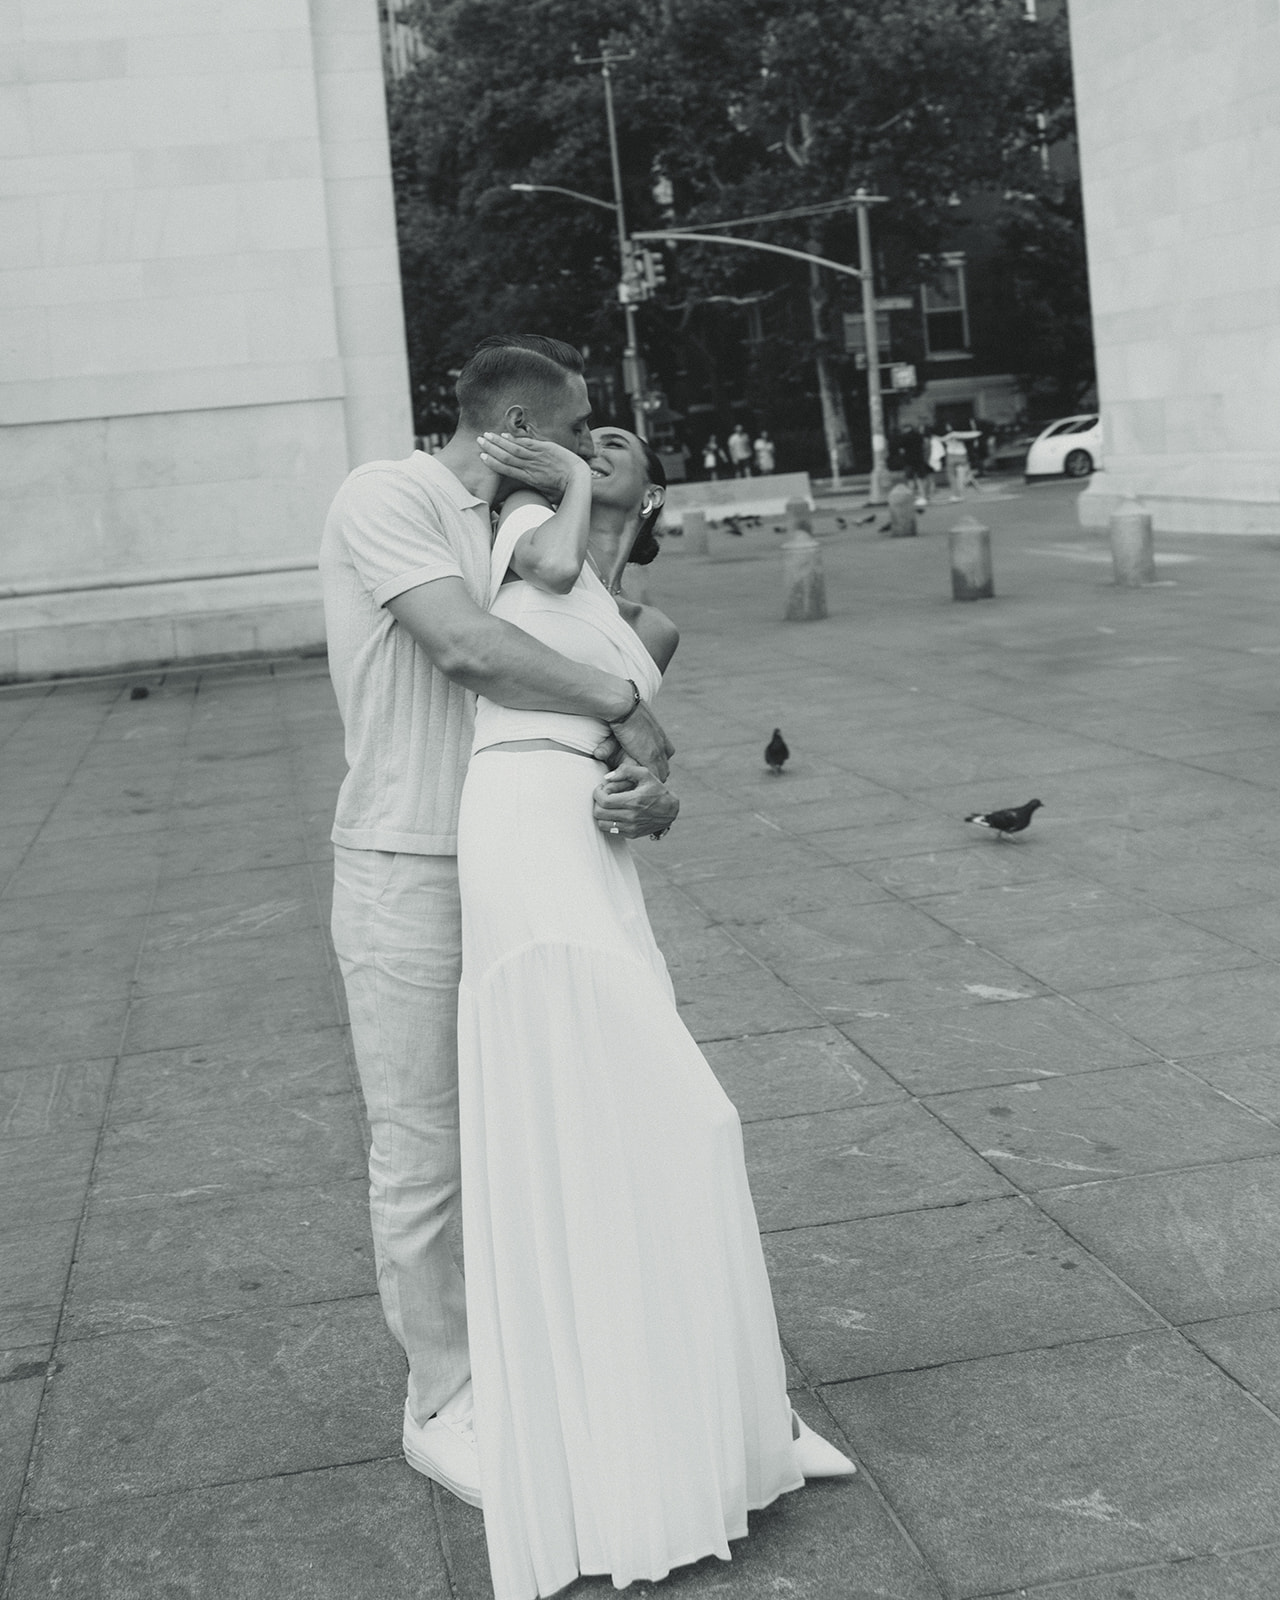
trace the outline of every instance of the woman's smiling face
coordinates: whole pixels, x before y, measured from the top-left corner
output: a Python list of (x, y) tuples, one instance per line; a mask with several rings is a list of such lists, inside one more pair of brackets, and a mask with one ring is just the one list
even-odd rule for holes
[(642, 443), (633, 433), (618, 427), (604, 427), (591, 430), (595, 451), (590, 461), (593, 501), (631, 511), (639, 507), (649, 483), (648, 467)]

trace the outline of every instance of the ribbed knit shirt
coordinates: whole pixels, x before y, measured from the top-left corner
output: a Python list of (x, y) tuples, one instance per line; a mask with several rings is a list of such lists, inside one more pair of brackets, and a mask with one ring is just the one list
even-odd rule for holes
[(320, 559), (330, 670), (344, 728), (348, 772), (339, 794), (331, 841), (349, 848), (431, 855), (455, 854), (458, 806), (472, 738), (475, 697), (440, 673), (404, 627), (386, 609), (388, 601), (413, 588), (445, 578), (461, 578), (469, 596), (482, 610), (488, 604), (490, 509), (432, 457), (420, 451), (404, 460), (367, 463), (351, 473), (338, 491), (325, 524)]

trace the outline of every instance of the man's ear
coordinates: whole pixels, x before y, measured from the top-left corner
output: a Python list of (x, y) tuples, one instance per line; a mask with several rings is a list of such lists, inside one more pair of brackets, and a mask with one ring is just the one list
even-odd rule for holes
[(519, 404), (513, 404), (506, 409), (503, 416), (502, 430), (516, 436), (532, 432), (525, 407)]

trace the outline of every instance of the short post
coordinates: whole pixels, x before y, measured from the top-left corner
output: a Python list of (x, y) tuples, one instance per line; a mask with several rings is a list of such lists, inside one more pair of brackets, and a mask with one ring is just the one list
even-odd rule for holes
[(811, 532), (811, 516), (805, 500), (795, 499), (787, 502), (786, 508), (788, 531), (782, 546), (784, 558), (785, 620), (818, 620), (828, 616), (820, 545)]
[(1128, 496), (1108, 519), (1116, 585), (1135, 587), (1156, 581), (1153, 546), (1153, 519), (1137, 499)]
[(704, 512), (700, 509), (692, 508), (684, 511), (682, 518), (682, 526), (685, 552), (692, 555), (706, 556), (709, 548), (707, 520)]
[(964, 518), (950, 530), (949, 539), (952, 591), (954, 600), (975, 600), (994, 597), (994, 587), (989, 529), (979, 524), (975, 518), (969, 516)]
[(914, 491), (900, 480), (889, 491), (887, 499), (890, 521), (889, 530), (890, 538), (915, 537), (918, 533)]

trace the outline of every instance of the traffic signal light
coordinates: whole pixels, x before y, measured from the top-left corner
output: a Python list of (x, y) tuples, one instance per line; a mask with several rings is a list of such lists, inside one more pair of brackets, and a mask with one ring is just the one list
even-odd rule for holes
[(665, 261), (660, 251), (644, 249), (641, 252), (643, 277), (646, 287), (651, 293), (666, 283), (666, 270)]

